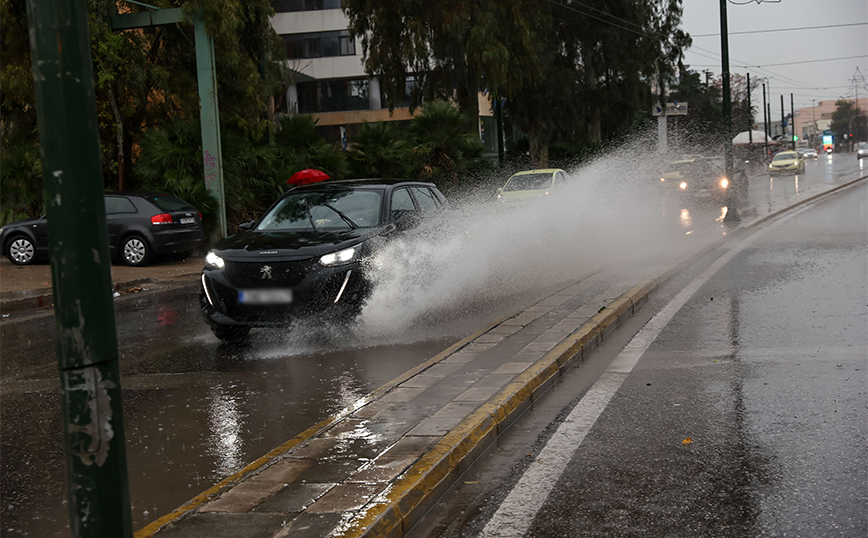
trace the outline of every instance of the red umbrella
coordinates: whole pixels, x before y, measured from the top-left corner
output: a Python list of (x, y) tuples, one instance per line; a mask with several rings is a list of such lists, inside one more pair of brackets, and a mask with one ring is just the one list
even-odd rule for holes
[(329, 179), (331, 178), (323, 171), (315, 169), (305, 169), (295, 173), (288, 179), (287, 183), (291, 185), (305, 185)]

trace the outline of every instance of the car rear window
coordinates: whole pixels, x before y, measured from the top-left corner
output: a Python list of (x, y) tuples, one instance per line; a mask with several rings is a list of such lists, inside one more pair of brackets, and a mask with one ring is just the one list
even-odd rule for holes
[(169, 212), (183, 210), (196, 210), (193, 206), (185, 201), (172, 195), (154, 195), (146, 197), (146, 198), (157, 206), (161, 211)]

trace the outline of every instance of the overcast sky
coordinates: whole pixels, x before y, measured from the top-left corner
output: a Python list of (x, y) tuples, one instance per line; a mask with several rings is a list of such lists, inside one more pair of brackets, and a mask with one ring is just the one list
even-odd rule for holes
[[(856, 92), (852, 79), (860, 74), (858, 97), (868, 97), (868, 0), (780, 0), (776, 2), (739, 0), (729, 0), (726, 6), (729, 38), (730, 72), (744, 75), (750, 73), (751, 79), (768, 78), (773, 107), (780, 102), (780, 95), (784, 94), (787, 111), (790, 103), (790, 93), (794, 94), (795, 109), (811, 106), (812, 101), (835, 100), (841, 97), (853, 98)], [(721, 73), (720, 0), (683, 0), (682, 28), (693, 36), (693, 46), (686, 52), (685, 61), (693, 71), (711, 70), (716, 77)], [(754, 103), (762, 103), (761, 87), (752, 97)], [(769, 32), (770, 29), (809, 28), (800, 30)], [(758, 31), (762, 33), (737, 33)]]

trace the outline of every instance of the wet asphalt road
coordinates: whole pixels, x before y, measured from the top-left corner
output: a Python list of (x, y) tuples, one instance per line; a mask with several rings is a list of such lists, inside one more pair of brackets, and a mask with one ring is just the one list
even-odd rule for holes
[[(644, 312), (563, 381), (517, 423), (465, 475), (409, 536), (561, 537), (566, 536), (734, 536), (855, 537), (868, 535), (868, 185), (863, 184), (768, 228), (696, 289), (651, 343), (579, 443), (559, 452), (543, 450), (563, 433), (588, 427), (578, 418), (592, 405), (582, 398), (633, 336), (711, 263), (710, 258), (665, 287)], [(539, 487), (540, 476), (555, 486), (531, 517), (518, 517), (527, 527), (509, 521), (535, 500), (526, 491)], [(554, 477), (538, 470), (558, 467), (565, 463), (563, 473)]]
[[(463, 309), (461, 316), (440, 320), (436, 331), (407, 335), (398, 341), (366, 341), (346, 331), (327, 327), (297, 327), (292, 331), (260, 332), (249, 347), (235, 348), (219, 345), (201, 321), (193, 288), (181, 288), (172, 291), (131, 296), (116, 304), (123, 385), (133, 517), (136, 529), (165, 514), (263, 454), (312, 425), (431, 356), (474, 329), (527, 302), (529, 296), (505, 293), (500, 299)], [(0, 411), (2, 526), (2, 536), (68, 536), (57, 389), (53, 317), (41, 316), (2, 324), (0, 331), (2, 354), (2, 405)], [(842, 174), (853, 176), (853, 161), (837, 167), (823, 161), (811, 163), (801, 182), (790, 176), (753, 182), (751, 196), (797, 196), (805, 184), (840, 181)], [(719, 208), (666, 200), (660, 213), (678, 230), (690, 232), (719, 220)]]

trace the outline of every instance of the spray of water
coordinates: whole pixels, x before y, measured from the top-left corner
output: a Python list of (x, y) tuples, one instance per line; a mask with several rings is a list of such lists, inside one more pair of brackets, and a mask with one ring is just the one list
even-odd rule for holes
[(391, 241), (371, 261), (367, 271), (375, 285), (363, 311), (357, 331), (367, 339), (406, 340), (450, 331), (450, 325), (512, 299), (525, 299), (615, 263), (626, 267), (678, 250), (685, 236), (676, 219), (666, 218), (657, 173), (658, 164), (645, 139), (636, 140), (570, 171), (571, 181), (565, 186), (520, 207), (507, 208), (495, 201), (495, 189), (509, 177), (495, 178), (487, 196), (464, 200), (451, 200), (452, 208), (409, 234)]

